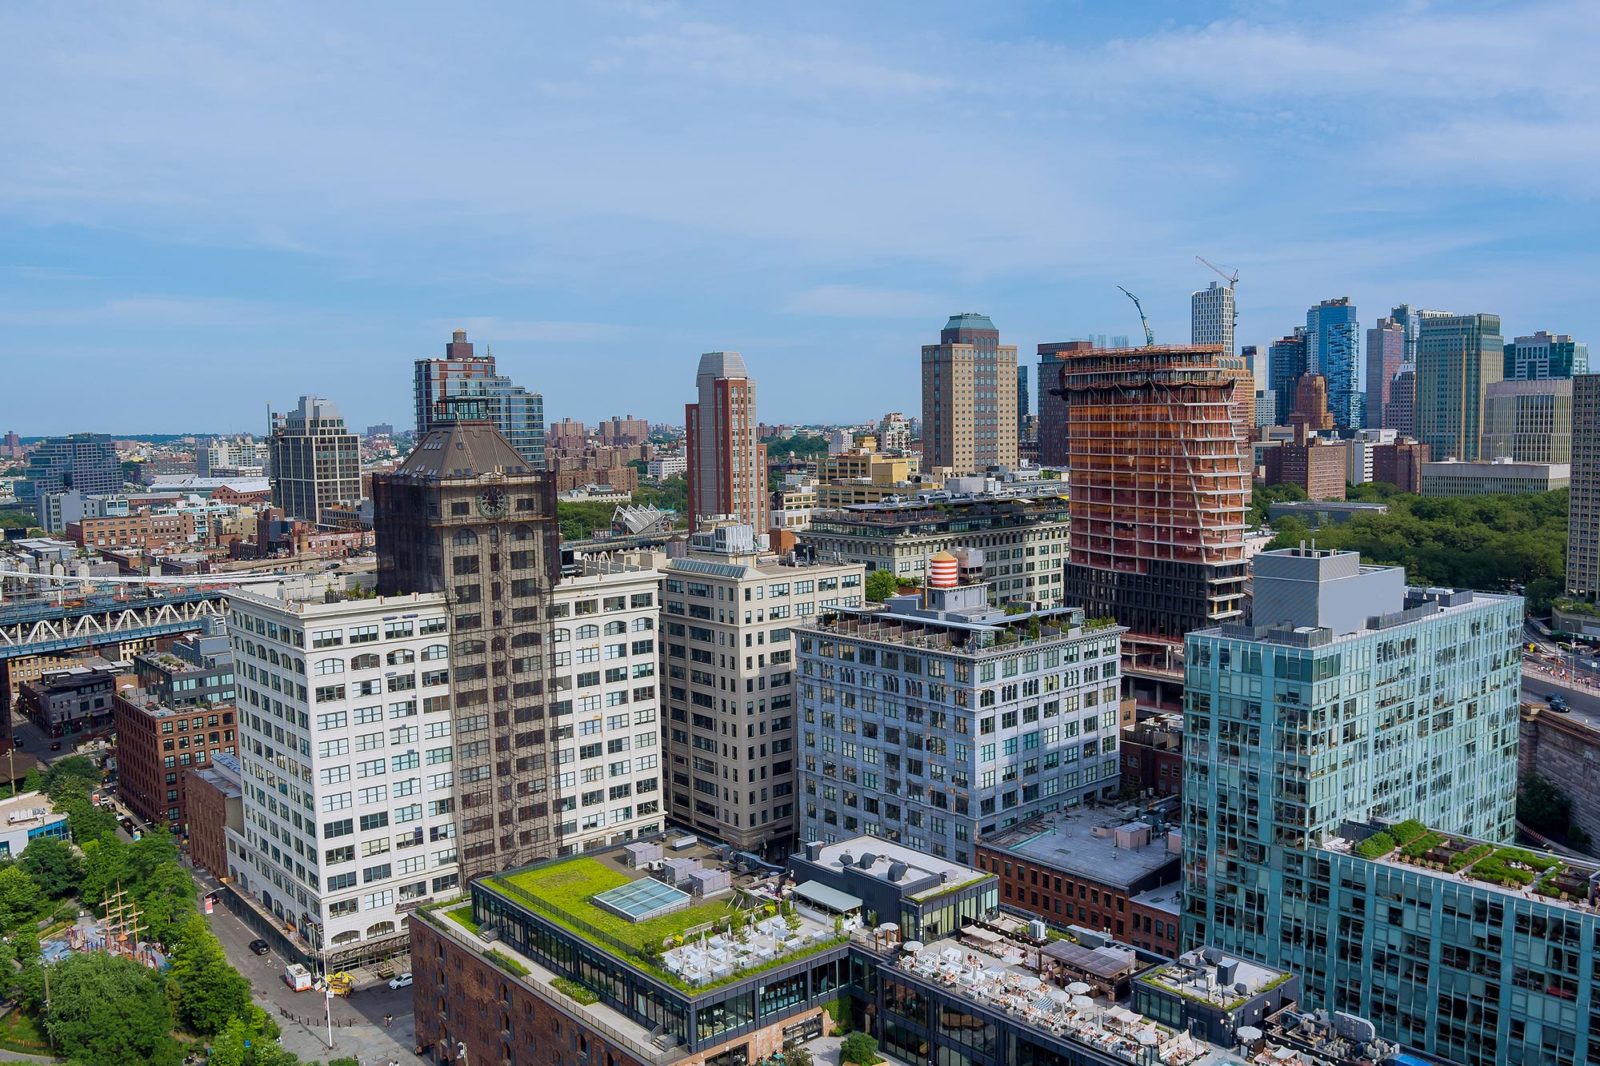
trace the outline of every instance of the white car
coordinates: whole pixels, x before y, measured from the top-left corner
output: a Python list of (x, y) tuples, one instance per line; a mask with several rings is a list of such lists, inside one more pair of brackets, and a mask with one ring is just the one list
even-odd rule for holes
[(390, 989), (398, 989), (409, 987), (413, 984), (413, 975), (410, 971), (397, 975), (388, 982)]

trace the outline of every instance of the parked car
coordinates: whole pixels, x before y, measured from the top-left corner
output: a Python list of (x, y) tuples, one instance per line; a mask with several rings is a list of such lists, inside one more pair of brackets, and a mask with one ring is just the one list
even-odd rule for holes
[(413, 984), (413, 974), (410, 972), (404, 972), (391, 979), (388, 983), (391, 989), (398, 989), (409, 987)]
[(252, 952), (259, 956), (264, 956), (270, 953), (270, 946), (266, 940), (258, 938), (250, 943), (249, 947)]

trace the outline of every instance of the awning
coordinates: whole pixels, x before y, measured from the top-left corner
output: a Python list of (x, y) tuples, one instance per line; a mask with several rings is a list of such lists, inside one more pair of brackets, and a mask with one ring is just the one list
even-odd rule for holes
[(859, 898), (813, 880), (809, 880), (796, 885), (793, 890), (796, 896), (835, 913), (845, 913), (860, 909), (864, 902)]

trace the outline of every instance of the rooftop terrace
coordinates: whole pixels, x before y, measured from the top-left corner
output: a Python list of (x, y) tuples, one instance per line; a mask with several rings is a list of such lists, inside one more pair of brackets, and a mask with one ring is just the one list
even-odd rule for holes
[(1325, 849), (1394, 867), (1403, 867), (1438, 876), (1456, 878), (1500, 892), (1592, 914), (1600, 913), (1600, 863), (1577, 860), (1564, 856), (1432, 830), (1413, 819), (1398, 823), (1346, 824), (1347, 835), (1326, 840)]
[(874, 609), (834, 608), (804, 628), (823, 635), (855, 638), (938, 652), (971, 654), (1034, 647), (1093, 634), (1110, 635), (1124, 631), (1108, 620), (1095, 619), (1085, 622), (1081, 608), (1056, 608), (999, 617), (982, 622), (967, 622), (955, 617), (931, 617)]

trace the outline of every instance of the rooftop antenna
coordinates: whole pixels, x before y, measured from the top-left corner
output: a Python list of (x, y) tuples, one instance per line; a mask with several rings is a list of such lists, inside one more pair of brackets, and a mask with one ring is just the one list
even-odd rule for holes
[(1144, 313), (1138, 297), (1122, 286), (1116, 286), (1133, 302), (1139, 315), (1145, 336), (1145, 347), (1154, 347), (1155, 343), (1152, 330)]

